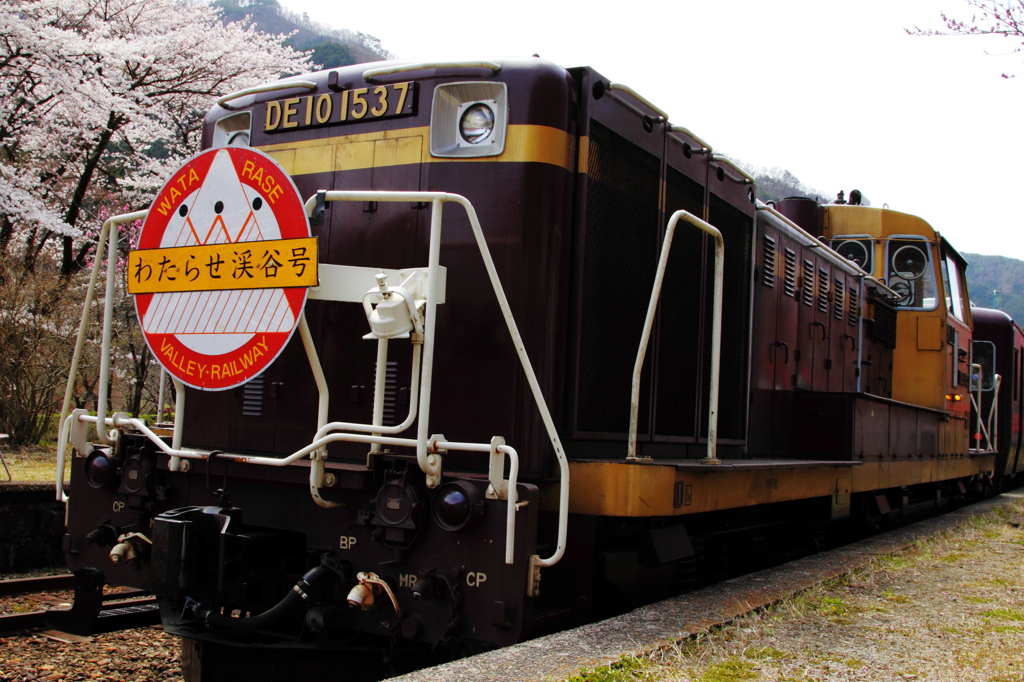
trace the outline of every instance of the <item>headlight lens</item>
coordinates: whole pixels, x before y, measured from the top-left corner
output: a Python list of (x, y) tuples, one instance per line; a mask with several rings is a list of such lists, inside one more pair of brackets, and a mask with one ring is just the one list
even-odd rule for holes
[(477, 487), (467, 481), (453, 481), (441, 485), (435, 492), (432, 506), (433, 516), (437, 524), (445, 530), (454, 531), (462, 530), (470, 526), (475, 519), (483, 513), (483, 501), (481, 492)]
[(464, 140), (471, 144), (479, 144), (488, 138), (494, 129), (495, 117), (493, 110), (485, 104), (479, 103), (466, 109), (462, 115), (460, 122), (460, 133)]
[(86, 478), (89, 485), (95, 488), (103, 488), (114, 476), (117, 468), (117, 464), (113, 458), (109, 456), (105, 450), (96, 449), (88, 457), (86, 461)]

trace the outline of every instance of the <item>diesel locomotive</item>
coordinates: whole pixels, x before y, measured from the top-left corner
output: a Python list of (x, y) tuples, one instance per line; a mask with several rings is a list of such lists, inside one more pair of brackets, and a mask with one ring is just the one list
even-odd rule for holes
[[(72, 456), (65, 553), (84, 594), (105, 583), (148, 589), (159, 599), (164, 629), (184, 638), (195, 680), (248, 663), (266, 672), (306, 663), (326, 672), (370, 649), (432, 650), (450, 656), (508, 645), (823, 545), (831, 529), (855, 523), (879, 525), (919, 510), (936, 510), (1020, 476), (1021, 332), (1003, 313), (971, 310), (962, 256), (922, 218), (868, 205), (858, 191), (825, 206), (803, 198), (762, 204), (750, 176), (643, 96), (588, 67), (567, 69), (537, 59), (357, 65), (298, 76), (222, 97), (205, 120), (202, 155), (185, 165), (148, 214), (181, 226), (184, 241), (143, 239), (138, 252), (220, 248), (265, 251), (294, 224), (244, 236), (276, 188), (291, 184), (303, 202), (300, 228), (315, 242), (316, 282), (274, 290), (288, 324), (264, 371), (225, 362), (213, 386), (153, 339), (197, 335), (192, 320), (243, 305), (241, 295), (138, 294), (140, 324), (178, 389), (174, 424), (154, 425), (105, 409), (110, 381), (104, 375), (99, 412), (73, 411), (63, 420), (59, 457)], [(208, 173), (230, 176), (217, 190), (190, 190), (186, 181), (201, 162)], [(141, 218), (144, 212), (107, 221), (112, 255), (119, 222)]]

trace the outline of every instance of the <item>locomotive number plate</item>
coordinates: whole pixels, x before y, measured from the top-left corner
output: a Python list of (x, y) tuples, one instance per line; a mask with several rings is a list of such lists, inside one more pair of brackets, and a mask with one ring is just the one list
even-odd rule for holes
[(417, 82), (407, 82), (348, 89), (337, 92), (309, 95), (271, 101), (256, 109), (262, 114), (262, 128), (266, 133), (289, 132), (303, 129), (412, 115), (416, 114)]

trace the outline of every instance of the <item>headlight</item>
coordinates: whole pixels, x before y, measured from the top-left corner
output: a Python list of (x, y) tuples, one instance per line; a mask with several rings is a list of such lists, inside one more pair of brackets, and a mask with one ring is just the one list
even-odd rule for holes
[(435, 492), (432, 505), (432, 514), (435, 521), (443, 530), (458, 531), (469, 527), (476, 518), (482, 515), (484, 506), (481, 491), (470, 482), (461, 480), (446, 483), (438, 487)]
[(472, 81), (440, 84), (434, 90), (431, 108), (430, 135), (431, 156), (445, 158), (478, 158), (499, 156), (504, 152), (508, 133), (509, 106), (506, 83), (500, 82)]
[(471, 144), (477, 144), (488, 138), (494, 129), (495, 117), (493, 110), (485, 104), (477, 103), (466, 109), (461, 118), (459, 128), (462, 138)]

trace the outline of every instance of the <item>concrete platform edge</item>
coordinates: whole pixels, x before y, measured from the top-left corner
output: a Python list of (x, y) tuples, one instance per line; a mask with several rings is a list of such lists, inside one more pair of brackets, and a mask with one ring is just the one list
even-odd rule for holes
[(664, 646), (723, 624), (752, 611), (769, 605), (863, 566), (874, 557), (900, 551), (918, 541), (955, 528), (974, 517), (1007, 503), (1024, 498), (1024, 493), (1010, 492), (943, 515), (865, 539), (844, 547), (819, 553), (782, 566), (750, 574), (644, 607), (618, 617), (532, 640), (513, 646), (393, 678), (393, 682), (549, 682), (571, 677), (581, 670), (610, 664), (627, 655), (641, 656)]

